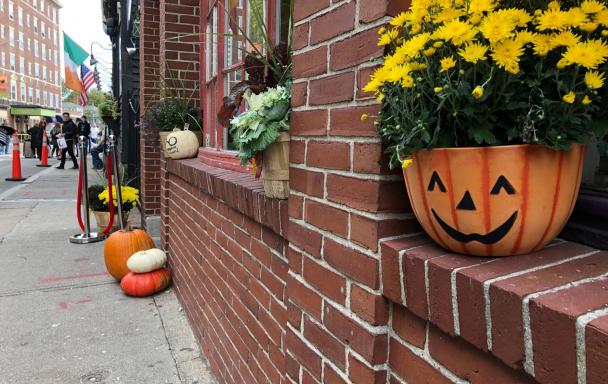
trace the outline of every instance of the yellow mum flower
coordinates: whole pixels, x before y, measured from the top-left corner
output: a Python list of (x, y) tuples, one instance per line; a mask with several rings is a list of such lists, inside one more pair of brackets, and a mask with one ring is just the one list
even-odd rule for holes
[(469, 13), (472, 14), (478, 14), (480, 13), (493, 11), (496, 7), (496, 2), (493, 0), (471, 0), (470, 4), (469, 5)]
[(516, 26), (524, 27), (533, 20), (532, 16), (523, 9), (511, 8), (500, 11), (500, 13), (509, 18), (514, 22)]
[(398, 36), (398, 32), (396, 29), (392, 29), (381, 35), (380, 40), (379, 38), (378, 46), (385, 46), (391, 44)]
[(551, 10), (560, 10), (561, 6), (559, 2), (560, 1), (551, 1), (548, 5), (548, 9)]
[(435, 87), (434, 90), (435, 94), (438, 94), (442, 92), (443, 91), (443, 87)]
[(412, 88), (414, 85), (414, 79), (409, 75), (405, 75), (402, 80), (401, 83), (402, 87), (405, 88)]
[(548, 35), (538, 34), (534, 37), (533, 43), (534, 45), (533, 49), (536, 55), (543, 57), (547, 55), (549, 52), (555, 48), (554, 41), (552, 37)]
[(476, 86), (472, 92), (472, 96), (476, 99), (480, 99), (483, 96), (484, 92), (484, 91), (483, 87), (479, 86)]
[(478, 32), (473, 27), (471, 24), (456, 19), (447, 23), (441, 27), (435, 32), (434, 37), (440, 39), (447, 41), (451, 41), (454, 45), (459, 46), (466, 42), (473, 40)]
[(480, 30), (484, 37), (488, 39), (491, 43), (495, 43), (513, 36), (516, 25), (512, 18), (505, 16), (504, 12), (499, 11), (497, 12), (492, 12), (485, 17), (481, 23)]
[(551, 9), (544, 12), (536, 18), (537, 29), (541, 31), (550, 30), (563, 30), (567, 28), (569, 24), (568, 18), (569, 16), (568, 12), (557, 10), (551, 10)]
[(430, 33), (424, 33), (413, 37), (405, 42), (395, 50), (395, 56), (401, 56), (406, 57), (413, 58), (417, 57), (424, 48), (426, 44), (430, 39)]
[(583, 12), (587, 14), (594, 14), (604, 10), (605, 6), (598, 1), (594, 0), (586, 0), (581, 3), (580, 7)]
[(443, 43), (442, 41), (438, 41), (434, 43), (433, 46), (435, 48), (439, 48), (443, 47)]
[(589, 96), (586, 95), (583, 99), (582, 102), (583, 105), (588, 105), (592, 103), (592, 101), (589, 97)]
[(598, 89), (604, 87), (605, 75), (604, 73), (600, 73), (596, 71), (588, 71), (585, 75), (585, 80), (584, 78), (585, 83), (589, 88), (594, 89)]
[(604, 63), (608, 57), (608, 45), (604, 42), (600, 40), (592, 40), (578, 44), (568, 47), (567, 51), (563, 54), (563, 58), (567, 63), (580, 65), (588, 69), (596, 69), (599, 65)]
[(458, 53), (465, 61), (472, 63), (476, 63), (480, 61), (486, 60), (486, 55), (488, 47), (478, 43), (471, 43), (467, 44), (465, 48), (459, 50)]
[(404, 12), (402, 12), (400, 13), (392, 19), (391, 18), (390, 24), (396, 27), (400, 27), (404, 25), (408, 20), (408, 15)]
[(525, 30), (521, 31), (518, 31), (516, 35), (515, 40), (519, 43), (523, 45), (534, 42), (535, 40), (536, 35), (532, 32)]
[(596, 30), (599, 26), (597, 23), (589, 22), (587, 23), (585, 23), (579, 27), (584, 31), (590, 33)]
[(417, 34), (421, 31), (421, 27), (420, 24), (413, 24), (410, 29), (411, 34)]
[(551, 35), (552, 42), (553, 47), (563, 46), (567, 46), (566, 47), (574, 45), (580, 43), (580, 37), (569, 30), (565, 31), (558, 33)]
[(599, 12), (595, 15), (594, 19), (594, 23), (595, 22), (604, 26), (604, 27), (608, 27), (608, 10), (604, 10), (604, 11)]
[(445, 72), (452, 68), (456, 66), (456, 63), (453, 57), (451, 55), (450, 57), (443, 58), (440, 62), (441, 68), (440, 72)]
[(366, 121), (369, 117), (369, 115), (367, 114), (362, 114), (360, 118), (362, 122), (363, 121)]
[(572, 8), (566, 12), (567, 16), (567, 22), (568, 26), (575, 27), (580, 27), (587, 23), (589, 21), (587, 15), (579, 8)]
[(519, 65), (520, 58), (524, 52), (523, 44), (517, 42), (513, 39), (507, 39), (493, 46), (491, 56), (499, 67), (504, 69), (508, 72), (514, 74), (518, 74), (520, 70)]
[(409, 158), (404, 160), (403, 160), (402, 164), (402, 168), (405, 169), (409, 168), (413, 163), (413, 160)]
[(430, 47), (424, 51), (424, 55), (427, 57), (429, 57), (436, 53), (436, 49), (434, 47)]
[(574, 92), (570, 91), (570, 92), (562, 97), (563, 101), (569, 104), (573, 104), (576, 98), (576, 94)]

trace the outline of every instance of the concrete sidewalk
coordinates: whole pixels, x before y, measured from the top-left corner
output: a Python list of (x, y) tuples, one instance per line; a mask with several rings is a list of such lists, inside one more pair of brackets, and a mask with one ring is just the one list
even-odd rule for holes
[(43, 170), (33, 182), (17, 185), (8, 191), (0, 192), (0, 299), (0, 384), (134, 383), (138, 384), (173, 383), (214, 383), (200, 352), (188, 323), (171, 289), (152, 298), (136, 299), (125, 296), (114, 279), (106, 273), (103, 258), (103, 243), (87, 245), (73, 245), (68, 242), (68, 236), (79, 232), (75, 216), (75, 190), (77, 171), (52, 169)]

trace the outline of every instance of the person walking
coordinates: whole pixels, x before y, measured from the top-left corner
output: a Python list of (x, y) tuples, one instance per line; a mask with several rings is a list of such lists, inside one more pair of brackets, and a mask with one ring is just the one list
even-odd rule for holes
[(47, 124), (43, 121), (40, 121), (38, 124), (32, 127), (27, 131), (30, 136), (32, 153), (34, 158), (41, 159), (41, 155), (43, 142), (43, 133)]
[(89, 137), (91, 133), (91, 126), (87, 119), (87, 115), (82, 115), (81, 120), (79, 123), (78, 130), (78, 136), (84, 136), (87, 150), (90, 151), (90, 139)]
[(100, 132), (99, 128), (98, 128), (97, 124), (93, 123), (93, 124), (91, 127), (91, 131), (89, 137), (92, 144), (97, 144)]
[(98, 143), (92, 146), (91, 152), (90, 150), (92, 160), (93, 168), (99, 170), (104, 168), (104, 164), (99, 155), (104, 152), (106, 148), (106, 141), (105, 132), (102, 132)]
[(74, 154), (74, 146), (78, 128), (71, 119), (69, 113), (63, 112), (63, 118), (64, 122), (62, 126), (62, 132), (57, 136), (64, 139), (68, 147), (61, 149), (61, 164), (56, 168), (60, 169), (64, 169), (66, 158), (66, 154), (69, 154), (73, 163), (73, 169), (78, 169), (78, 163), (76, 158)]
[(60, 149), (58, 144), (57, 137), (61, 132), (61, 126), (57, 121), (51, 131), (51, 143), (52, 147), (51, 152), (51, 156), (58, 158), (60, 157)]

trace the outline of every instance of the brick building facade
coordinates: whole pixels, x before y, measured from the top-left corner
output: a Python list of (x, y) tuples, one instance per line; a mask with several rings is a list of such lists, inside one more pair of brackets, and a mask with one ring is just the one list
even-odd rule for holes
[[(13, 112), (8, 111), (1, 117), (8, 120), (17, 127), (25, 128), (25, 116), (35, 116), (40, 113), (53, 115), (61, 111), (60, 39), (62, 38), (59, 22), (60, 3), (52, 0), (0, 0), (0, 70), (0, 76), (5, 77), (7, 81), (8, 96), (2, 103), (5, 107), (13, 109)], [(35, 118), (30, 118), (29, 125), (35, 122)]]
[[(168, 251), (176, 291), (217, 380), (228, 383), (564, 383), (602, 383), (608, 372), (608, 255), (588, 247), (558, 240), (537, 254), (501, 259), (477, 258), (451, 254), (435, 245), (420, 229), (410, 209), (401, 174), (389, 171), (372, 120), (361, 121), (360, 114), (378, 112), (376, 101), (361, 90), (383, 51), (376, 44), (378, 28), (386, 23), (387, 16), (406, 8), (406, 0), (295, 0), (293, 115), (291, 120), (290, 193), (288, 201), (266, 198), (261, 184), (249, 174), (209, 165), (207, 148), (198, 159), (167, 161), (160, 155), (157, 132), (149, 123), (142, 138), (142, 193), (147, 214), (161, 216), (160, 236), (163, 247)], [(204, 81), (206, 74), (185, 71), (205, 61), (205, 41), (166, 42), (170, 35), (203, 31), (210, 1), (184, 0), (143, 1), (142, 6), (142, 103), (159, 97), (158, 83), (164, 68), (174, 66), (188, 81)]]

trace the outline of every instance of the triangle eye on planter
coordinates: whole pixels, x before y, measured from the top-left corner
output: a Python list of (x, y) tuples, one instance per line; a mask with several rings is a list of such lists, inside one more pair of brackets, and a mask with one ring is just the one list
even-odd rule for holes
[(436, 171), (434, 171), (430, 180), (428, 188), (428, 191), (433, 191), (435, 190), (435, 186), (436, 184), (439, 188), (441, 192), (446, 192), (446, 189), (444, 185)]
[(516, 193), (515, 190), (509, 182), (505, 177), (501, 175), (498, 179), (495, 185), (491, 191), (492, 196), (493, 195), (497, 195), (500, 193), (501, 189), (504, 189), (507, 194), (511, 195)]

